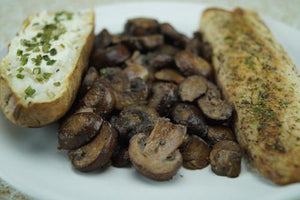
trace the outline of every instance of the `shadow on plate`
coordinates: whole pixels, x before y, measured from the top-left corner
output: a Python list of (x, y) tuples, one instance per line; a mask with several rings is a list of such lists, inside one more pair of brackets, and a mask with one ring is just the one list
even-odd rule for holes
[(18, 149), (21, 151), (28, 151), (34, 154), (39, 154), (51, 151), (57, 151), (57, 129), (58, 125), (57, 123), (41, 128), (25, 128), (19, 127), (11, 122), (7, 119), (5, 117), (1, 111), (0, 118), (0, 137), (2, 142), (7, 145), (13, 145), (13, 147)]

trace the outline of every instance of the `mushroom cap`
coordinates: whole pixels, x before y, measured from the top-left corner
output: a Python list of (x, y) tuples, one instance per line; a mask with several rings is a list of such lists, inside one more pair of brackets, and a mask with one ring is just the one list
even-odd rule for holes
[(186, 126), (172, 124), (168, 119), (164, 118), (160, 118), (157, 122), (149, 137), (148, 138), (146, 134), (142, 133), (135, 135), (130, 141), (129, 150), (129, 154), (131, 161), (136, 169), (142, 174), (147, 177), (156, 180), (167, 180), (172, 178), (180, 167), (182, 163), (182, 158), (181, 154), (178, 149), (183, 142), (186, 132)]

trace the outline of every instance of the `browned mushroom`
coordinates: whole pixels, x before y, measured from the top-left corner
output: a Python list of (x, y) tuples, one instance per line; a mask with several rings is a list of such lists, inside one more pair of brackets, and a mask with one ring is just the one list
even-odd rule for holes
[(108, 116), (113, 110), (115, 106), (115, 97), (110, 87), (101, 79), (97, 79), (91, 88), (82, 99), (80, 103), (79, 104), (79, 109), (75, 112), (81, 112), (90, 111), (94, 112), (104, 118)]
[(226, 140), (225, 140), (215, 144), (210, 154), (210, 160), (212, 171), (216, 174), (221, 176), (236, 177), (240, 174), (241, 166), (242, 151), (238, 144), (232, 141)]
[(116, 153), (115, 151), (115, 155), (113, 155), (112, 160), (112, 165), (116, 167), (126, 167), (130, 165), (131, 163), (129, 157), (128, 148), (122, 147), (118, 149)]
[(163, 43), (163, 36), (159, 34), (154, 34), (156, 35), (151, 35), (136, 37), (129, 37), (127, 40), (123, 40), (123, 43), (127, 45), (130, 49), (134, 50), (138, 50), (143, 51), (152, 50), (162, 45)]
[(200, 54), (206, 61), (211, 63), (212, 55), (212, 49), (210, 45), (208, 45), (210, 44), (206, 42), (202, 42), (202, 44), (200, 46)]
[(188, 141), (183, 147), (181, 150), (182, 155), (183, 159), (183, 165), (185, 168), (192, 169), (201, 169), (205, 167), (209, 164), (209, 157), (211, 149), (207, 143), (199, 137), (194, 135), (190, 136)]
[(111, 44), (112, 40), (112, 36), (111, 35), (108, 31), (107, 29), (103, 29), (99, 34), (95, 36), (94, 47), (96, 49), (103, 49), (107, 47)]
[(147, 54), (148, 62), (151, 67), (156, 68), (173, 67), (175, 65), (173, 56), (167, 54), (157, 53), (153, 53), (151, 52)]
[(207, 77), (209, 77), (210, 76), (212, 72), (212, 68), (211, 67), (205, 60), (198, 56), (186, 50), (185, 50), (176, 54), (175, 59), (176, 64), (183, 74), (187, 76), (196, 75), (201, 75)]
[(153, 94), (149, 101), (149, 106), (155, 108), (160, 115), (163, 116), (169, 113), (170, 109), (178, 100), (178, 88), (175, 84), (171, 83), (163, 82), (157, 82), (153, 84), (152, 90)]
[(207, 134), (207, 126), (204, 121), (204, 118), (202, 114), (199, 109), (195, 106), (190, 104), (180, 103), (174, 107), (174, 108), (171, 114), (172, 118), (176, 123), (181, 124), (187, 126), (188, 133), (197, 135), (204, 138)]
[(186, 48), (185, 49), (196, 55), (200, 56), (201, 54), (201, 45), (202, 43), (197, 39), (195, 38), (193, 38), (189, 40), (188, 41), (186, 45)]
[(116, 99), (116, 108), (117, 110), (121, 110), (128, 106), (135, 104), (146, 104), (147, 102), (146, 100), (148, 96), (148, 86), (145, 81), (144, 81), (139, 77), (129, 79), (128, 75), (123, 71), (121, 71), (109, 78), (107, 76), (105, 79), (108, 85), (110, 85)]
[(130, 141), (129, 149), (129, 153), (130, 159), (137, 171), (143, 175), (147, 177), (152, 179), (161, 181), (171, 179), (175, 175), (177, 171), (180, 167), (182, 163), (182, 158), (181, 154), (178, 149), (182, 143), (184, 139), (186, 132), (186, 127), (181, 125), (176, 125), (169, 122), (169, 119), (164, 118), (160, 118), (156, 123), (154, 128), (149, 136), (143, 133), (138, 134), (133, 137)]
[(96, 68), (102, 68), (112, 66), (119, 64), (123, 62), (130, 57), (131, 54), (127, 47), (123, 45), (114, 45), (116, 46), (112, 46), (105, 49), (99, 49), (95, 51), (92, 55), (91, 59), (93, 64)]
[(207, 82), (205, 78), (200, 76), (195, 75), (187, 78), (180, 84), (179, 89), (179, 96), (180, 96), (182, 101), (185, 101), (192, 102), (199, 97), (205, 93), (207, 89)]
[(111, 44), (114, 45), (120, 44), (124, 41), (128, 40), (130, 36), (125, 34), (114, 34), (113, 36), (112, 34)]
[(134, 51), (130, 58), (125, 61), (125, 62), (127, 66), (134, 65), (141, 65), (146, 66), (146, 63), (147, 59), (145, 55), (140, 53), (139, 51)]
[(172, 57), (174, 57), (180, 50), (180, 49), (171, 45), (163, 44), (165, 45), (163, 45), (159, 47), (155, 50), (155, 53), (160, 54), (168, 55)]
[(104, 82), (105, 80), (109, 82), (112, 81), (115, 75), (121, 73), (122, 69), (118, 67), (106, 67), (108, 68), (104, 68), (100, 69), (100, 74), (102, 80), (103, 78)]
[(188, 39), (187, 38), (185, 35), (180, 33), (168, 23), (164, 23), (160, 25), (160, 29), (161, 33), (165, 36), (166, 43), (168, 43), (178, 47), (183, 48), (185, 47)]
[(122, 138), (130, 138), (134, 135), (142, 132), (147, 134), (150, 133), (154, 126), (156, 120), (159, 116), (155, 109), (150, 107), (144, 106), (129, 106), (120, 112), (120, 113), (117, 117), (113, 117), (111, 120), (112, 125), (116, 128)]
[(102, 124), (102, 118), (96, 114), (92, 113), (84, 112), (82, 113), (78, 113), (74, 114), (69, 117), (63, 122), (59, 128), (58, 133), (58, 140), (59, 148), (62, 149), (72, 150), (80, 147), (86, 144), (93, 139), (98, 132)]
[(221, 92), (215, 84), (209, 81), (207, 81), (207, 90), (206, 95), (210, 98), (220, 98), (222, 97)]
[(98, 72), (97, 71), (94, 67), (90, 67), (87, 72), (86, 71), (85, 77), (84, 77), (79, 90), (77, 95), (79, 99), (84, 96), (87, 92), (92, 86), (94, 82), (99, 76)]
[(223, 122), (227, 120), (231, 117), (232, 113), (232, 107), (226, 101), (219, 98), (211, 98), (207, 95), (202, 96), (204, 97), (199, 98), (198, 103), (198, 105), (204, 114), (208, 119), (211, 119), (211, 122)]
[(149, 71), (146, 66), (141, 65), (133, 64), (128, 66), (122, 71), (128, 76), (129, 80), (131, 80), (135, 78), (140, 78), (144, 81), (147, 81), (149, 77)]
[(175, 70), (171, 69), (167, 69), (167, 68), (156, 72), (155, 74), (155, 78), (158, 80), (163, 81), (174, 82), (178, 84), (182, 82), (184, 79), (184, 78), (180, 73)]
[(159, 24), (157, 20), (150, 18), (134, 18), (128, 20), (125, 26), (125, 33), (130, 35), (137, 36), (148, 35), (157, 33), (159, 28)]
[(235, 141), (235, 137), (232, 131), (229, 127), (221, 126), (209, 126), (208, 128), (208, 132), (207, 137), (209, 141), (213, 144), (217, 144), (216, 143), (224, 140), (228, 140)]
[(107, 122), (103, 122), (103, 123), (97, 136), (89, 143), (82, 147), (78, 149), (69, 151), (68, 154), (70, 160), (75, 168), (81, 171), (86, 172), (97, 170), (107, 164), (111, 157), (115, 148), (117, 140), (117, 133), (111, 125)]

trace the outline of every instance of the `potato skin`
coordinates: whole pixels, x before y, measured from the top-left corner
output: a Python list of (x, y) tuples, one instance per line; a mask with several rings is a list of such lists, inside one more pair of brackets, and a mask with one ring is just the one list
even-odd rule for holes
[[(66, 81), (66, 87), (62, 92), (60, 96), (55, 99), (48, 101), (24, 104), (21, 100), (19, 96), (12, 90), (5, 77), (2, 76), (3, 72), (0, 72), (0, 105), (3, 112), (6, 117), (13, 123), (20, 126), (25, 127), (40, 127), (45, 126), (54, 122), (61, 118), (68, 111), (72, 104), (76, 96), (78, 89), (80, 85), (83, 73), (87, 68), (89, 56), (93, 46), (94, 36), (94, 27), (90, 33), (86, 40), (86, 42), (77, 58), (77, 63), (75, 68)], [(22, 29), (26, 28), (26, 23), (27, 25), (29, 18), (24, 23)], [(94, 13), (92, 13), (92, 22), (94, 25)]]

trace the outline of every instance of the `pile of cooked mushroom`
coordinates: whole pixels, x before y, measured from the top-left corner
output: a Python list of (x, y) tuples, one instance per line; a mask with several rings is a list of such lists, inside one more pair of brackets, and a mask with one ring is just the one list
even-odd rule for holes
[(231, 128), (231, 122), (233, 111), (232, 107), (223, 99), (222, 94), (214, 82), (214, 73), (211, 63), (211, 50), (209, 45), (202, 41), (201, 33), (196, 32), (191, 40), (167, 23), (159, 23), (156, 19), (144, 18), (135, 18), (127, 21), (124, 32), (120, 34), (111, 34), (105, 28), (95, 37), (94, 48), (90, 60), (90, 66), (83, 80), (73, 107), (61, 122), (58, 133), (59, 149), (67, 149), (69, 158), (76, 169), (86, 172), (95, 170), (112, 165), (116, 167), (127, 167), (132, 164), (142, 175), (155, 180), (167, 180), (172, 178), (181, 166), (192, 170), (205, 168), (210, 164), (213, 172), (218, 175), (232, 177), (236, 177), (240, 174), (242, 153)]

